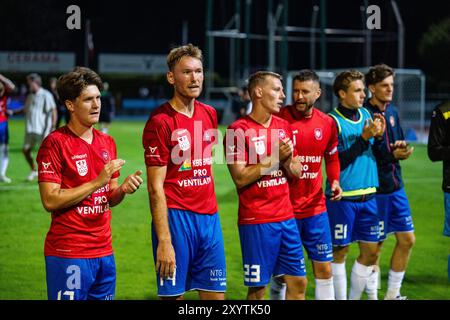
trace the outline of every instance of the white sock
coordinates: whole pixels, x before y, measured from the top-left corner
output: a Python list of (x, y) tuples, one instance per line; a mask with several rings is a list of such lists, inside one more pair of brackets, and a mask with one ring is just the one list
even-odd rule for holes
[(366, 291), (368, 299), (369, 300), (378, 300), (378, 290), (379, 276), (379, 272), (376, 267), (376, 265), (373, 266), (373, 272), (369, 275), (366, 286)]
[(352, 269), (351, 276), (351, 283), (350, 287), (349, 300), (360, 300), (362, 294), (365, 289), (368, 279), (371, 274), (373, 270), (373, 266), (367, 266), (360, 264), (356, 259)]
[(405, 271), (401, 272), (396, 272), (391, 269), (389, 272), (388, 281), (388, 289), (386, 294), (385, 299), (393, 299), (400, 295), (400, 290), (405, 273)]
[(270, 300), (285, 300), (286, 292), (286, 283), (282, 282), (278, 277), (271, 277), (270, 286)]
[(335, 295), (335, 299), (338, 300), (347, 300), (347, 284), (346, 271), (345, 262), (343, 263), (331, 263), (333, 279), (333, 283)]
[(315, 299), (318, 300), (335, 300), (335, 295), (333, 281), (333, 277), (332, 277), (328, 279), (315, 279)]
[(5, 176), (9, 161), (8, 153), (6, 144), (0, 144), (0, 176)]

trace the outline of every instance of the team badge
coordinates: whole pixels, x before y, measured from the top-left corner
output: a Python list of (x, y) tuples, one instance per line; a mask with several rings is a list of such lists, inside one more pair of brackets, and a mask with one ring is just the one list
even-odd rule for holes
[(44, 168), (44, 170), (47, 170), (51, 164), (49, 161), (48, 163), (42, 162), (42, 164)]
[(257, 140), (259, 141), (254, 141), (255, 145), (255, 150), (258, 155), (260, 155), (264, 154), (266, 150), (265, 145), (263, 140)]
[(390, 123), (393, 128), (395, 125), (395, 118), (391, 115), (389, 118)]
[(157, 149), (157, 146), (153, 147), (149, 146), (149, 149), (152, 154), (154, 154)]
[(77, 160), (76, 163), (77, 169), (80, 176), (85, 176), (87, 174), (88, 170), (88, 168), (86, 160)]
[(286, 134), (284, 130), (283, 129), (279, 129), (278, 133), (279, 139), (284, 140), (286, 138)]
[(104, 162), (106, 163), (110, 161), (109, 153), (108, 152), (104, 150), (105, 151), (102, 151), (101, 155)]
[(314, 131), (314, 136), (316, 140), (322, 140), (323, 136), (322, 135), (322, 129), (320, 128), (315, 128)]
[(186, 135), (182, 135), (184, 136), (177, 137), (178, 143), (182, 151), (187, 151), (190, 147), (190, 143), (188, 137)]

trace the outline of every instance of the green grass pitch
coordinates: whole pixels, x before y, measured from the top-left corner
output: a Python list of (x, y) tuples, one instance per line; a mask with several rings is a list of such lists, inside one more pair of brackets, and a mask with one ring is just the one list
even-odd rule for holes
[[(44, 240), (50, 223), (50, 216), (41, 205), (37, 183), (24, 182), (29, 170), (21, 151), (24, 132), (22, 119), (11, 119), (10, 124), (10, 163), (7, 175), (14, 180), (10, 185), (0, 184), (0, 299), (46, 299), (45, 269), (43, 251)], [(447, 279), (447, 259), (450, 252), (450, 239), (443, 237), (442, 232), (444, 212), (441, 187), (442, 163), (431, 163), (427, 158), (425, 146), (417, 145), (415, 151), (410, 159), (402, 163), (406, 190), (411, 204), (416, 232), (416, 244), (413, 250), (402, 289), (402, 295), (407, 295), (409, 299), (450, 299), (450, 283)], [(155, 282), (155, 275), (151, 244), (150, 223), (151, 219), (146, 188), (142, 187), (134, 195), (126, 197), (122, 204), (112, 209), (113, 214), (112, 227), (117, 273), (116, 299), (157, 299)], [(215, 186), (224, 236), (227, 266), (227, 299), (245, 299), (247, 291), (243, 284), (243, 276), (240, 247), (237, 229), (237, 195), (225, 164), (215, 164), (214, 169)], [(129, 174), (138, 169), (145, 171), (141, 139), (144, 121), (117, 121), (112, 124), (110, 133), (116, 140), (119, 157), (125, 159), (126, 163), (121, 173), (120, 182)], [(390, 256), (394, 243), (394, 237), (390, 236), (386, 242), (381, 256), (382, 288), (378, 297), (383, 298), (386, 288)], [(310, 261), (307, 265), (309, 283), (307, 291), (307, 299), (314, 299), (314, 282), (312, 277)], [(356, 245), (352, 245), (347, 262), (348, 276), (358, 250)], [(186, 299), (198, 299), (195, 292), (186, 293)]]

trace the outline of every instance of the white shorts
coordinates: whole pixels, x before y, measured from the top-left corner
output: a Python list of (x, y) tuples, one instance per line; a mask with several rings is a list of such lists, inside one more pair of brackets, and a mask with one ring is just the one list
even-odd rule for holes
[(43, 135), (38, 134), (34, 133), (25, 133), (23, 148), (23, 149), (27, 150), (29, 149), (33, 149), (36, 145), (40, 145), (43, 139)]

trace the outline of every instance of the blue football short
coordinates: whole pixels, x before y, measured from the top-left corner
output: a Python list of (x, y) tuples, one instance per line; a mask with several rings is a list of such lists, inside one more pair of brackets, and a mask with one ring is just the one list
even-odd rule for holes
[(409, 203), (404, 188), (398, 190), (389, 194), (377, 194), (376, 197), (380, 222), (380, 241), (384, 241), (387, 237), (387, 235), (398, 232), (413, 232), (414, 228)]
[(448, 193), (444, 192), (445, 210), (445, 214), (444, 229), (443, 234), (446, 236), (450, 237), (450, 193)]
[[(194, 212), (169, 208), (168, 213), (169, 226), (173, 245), (175, 253), (176, 265), (175, 273), (172, 278), (162, 279), (157, 271), (156, 276), (158, 292), (158, 296), (166, 297), (183, 295), (186, 291), (195, 290), (218, 292), (226, 292), (226, 267), (224, 246), (219, 214), (199, 214)], [(156, 265), (156, 256), (158, 241), (154, 227), (152, 225), (152, 243), (154, 260)]]
[(271, 276), (280, 276), (284, 275), (297, 276), (305, 276), (306, 272), (302, 246), (295, 219), (293, 218), (286, 221), (270, 223), (239, 225), (239, 232), (244, 270), (244, 284), (249, 287), (260, 286), (266, 286), (270, 281)]
[(3, 121), (5, 122), (0, 122), (0, 144), (8, 144), (9, 140), (8, 123), (7, 121)]
[(48, 299), (51, 300), (113, 300), (115, 295), (116, 271), (114, 255), (111, 255), (99, 258), (85, 258), (81, 259), (65, 258), (50, 256), (45, 256), (46, 268), (46, 275)]
[(309, 259), (319, 262), (328, 262), (333, 260), (331, 236), (328, 216), (327, 212), (323, 212), (323, 213), (303, 219), (296, 219), (297, 225), (302, 243), (307, 252)]
[(326, 204), (329, 216), (332, 241), (334, 246), (345, 246), (355, 241), (368, 242), (379, 242), (379, 219), (377, 211), (377, 203), (375, 197), (370, 198), (372, 199), (362, 202), (350, 201), (346, 200), (334, 201), (326, 200)]

